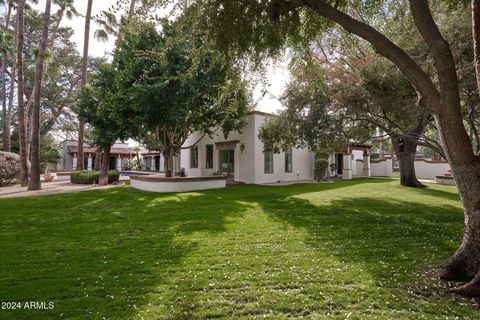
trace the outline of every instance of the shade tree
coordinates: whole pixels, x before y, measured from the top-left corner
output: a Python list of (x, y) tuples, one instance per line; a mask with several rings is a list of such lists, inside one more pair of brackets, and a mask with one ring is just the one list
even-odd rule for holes
[[(261, 59), (262, 55), (276, 52), (287, 43), (309, 45), (311, 41), (334, 23), (371, 44), (376, 51), (394, 64), (405, 75), (417, 92), (419, 107), (424, 108), (433, 114), (445, 154), (452, 169), (463, 204), (465, 215), (464, 237), (460, 247), (444, 266), (441, 278), (447, 280), (458, 280), (467, 282), (456, 292), (467, 295), (480, 295), (480, 178), (480, 159), (474, 154), (467, 130), (463, 121), (458, 75), (451, 47), (440, 30), (431, 9), (429, 0), (387, 1), (374, 1), (284, 0), (264, 1), (248, 0), (240, 2), (231, 0), (199, 0), (192, 4), (201, 20), (196, 25), (207, 30), (209, 35), (219, 47), (236, 55), (251, 54)], [(376, 21), (378, 17), (389, 14), (391, 6), (402, 6), (406, 8), (405, 14), (411, 18), (427, 50), (428, 59), (418, 61), (408, 53), (402, 45), (394, 42)], [(167, 0), (157, 0), (162, 4), (166, 4)], [(478, 40), (479, 36), (474, 32), (472, 36)]]
[(194, 145), (183, 146), (192, 132), (200, 132), (203, 136), (213, 134), (220, 128), (226, 137), (230, 131), (241, 129), (244, 125), (246, 116), (250, 108), (249, 97), (239, 69), (235, 67), (232, 61), (208, 47), (201, 34), (192, 33), (184, 19), (180, 18), (176, 22), (163, 21), (160, 32), (156, 30), (154, 24), (137, 21), (135, 28), (131, 28), (124, 34), (117, 59), (118, 67), (118, 87), (123, 93), (127, 103), (119, 109), (119, 118), (128, 117), (136, 119), (135, 137), (144, 142), (152, 149), (160, 151), (165, 158), (166, 176), (172, 176), (174, 156), (179, 155), (182, 148), (188, 148)]

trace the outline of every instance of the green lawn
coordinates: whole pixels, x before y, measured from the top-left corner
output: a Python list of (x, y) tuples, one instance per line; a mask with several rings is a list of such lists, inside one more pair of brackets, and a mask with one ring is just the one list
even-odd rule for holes
[(307, 184), (284, 187), (238, 186), (204, 192), (161, 195), (136, 191), (126, 187), (108, 190), (22, 199), (0, 200), (0, 255), (0, 301), (51, 301), (56, 304), (53, 310), (0, 311), (0, 319), (72, 319), (186, 319), (229, 318), (394, 319), (480, 319), (477, 302), (445, 294), (444, 287), (429, 272), (433, 267), (443, 262), (456, 248), (461, 238), (463, 219), (460, 201), (453, 187), (431, 185), (428, 189), (414, 190), (398, 187), (398, 181), (372, 179), (335, 182), (331, 184)]

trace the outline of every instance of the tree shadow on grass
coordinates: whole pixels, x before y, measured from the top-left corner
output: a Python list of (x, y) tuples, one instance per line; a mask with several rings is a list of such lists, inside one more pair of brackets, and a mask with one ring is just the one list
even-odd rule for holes
[[(366, 271), (379, 280), (386, 281), (392, 280), (392, 274), (405, 278), (424, 266), (421, 262), (430, 261), (443, 262), (456, 248), (462, 234), (462, 216), (458, 207), (445, 205), (440, 206), (422, 205), (416, 202), (386, 200), (371, 198), (352, 198), (332, 200), (323, 205), (313, 205), (307, 200), (291, 196), (274, 202), (260, 202), (264, 211), (278, 221), (290, 226), (307, 231), (309, 235), (308, 244), (314, 248), (331, 252), (339, 259), (347, 263), (359, 263), (365, 265)], [(396, 270), (400, 265), (403, 270)]]
[(411, 188), (411, 190), (417, 193), (425, 195), (438, 197), (442, 199), (449, 200), (460, 200), (460, 197), (457, 190), (455, 186), (443, 186), (433, 185), (433, 183), (430, 187), (426, 188)]
[[(463, 233), (463, 216), (461, 206), (445, 202), (460, 200), (457, 193), (431, 188), (419, 190), (406, 189), (430, 197), (438, 197), (445, 201), (431, 201), (427, 204), (419, 201), (409, 201), (408, 196), (403, 200), (396, 198), (376, 198), (374, 194), (368, 197), (358, 196), (343, 197), (324, 201), (315, 201), (294, 186), (291, 190), (285, 188), (277, 199), (258, 197), (249, 200), (258, 202), (266, 214), (290, 228), (307, 231), (308, 237), (306, 242), (310, 247), (334, 257), (343, 264), (350, 273), (359, 272), (368, 274), (368, 278), (374, 279), (380, 286), (418, 292), (428, 298), (432, 293), (444, 295), (446, 292), (450, 300), (453, 296), (448, 293), (448, 286), (444, 283), (439, 282), (432, 270), (445, 262), (459, 246)], [(478, 308), (480, 304), (480, 299), (470, 301)], [(355, 277), (352, 273), (351, 280), (355, 284)], [(337, 186), (332, 186), (326, 190), (334, 190)], [(462, 299), (461, 304), (465, 306), (466, 299)], [(327, 278), (332, 276), (326, 273)]]
[(2, 215), (0, 246), (2, 254), (2, 266), (0, 274), (0, 295), (3, 301), (51, 301), (55, 303), (55, 310), (29, 310), (2, 312), (2, 317), (16, 319), (67, 318), (130, 319), (149, 302), (149, 295), (161, 293), (166, 295), (174, 291), (169, 276), (182, 270), (182, 259), (200, 245), (195, 240), (181, 241), (182, 237), (198, 233), (218, 234), (223, 232), (228, 221), (242, 215), (248, 206), (231, 200), (226, 207), (220, 196), (203, 193), (194, 193), (162, 195), (132, 191), (127, 188), (56, 196), (38, 197), (22, 204), (22, 200), (8, 200), (1, 203), (5, 210)]
[[(421, 272), (434, 264), (442, 263), (455, 250), (462, 233), (462, 215), (458, 206), (442, 203), (437, 205), (392, 198), (376, 198), (374, 193), (369, 197), (352, 195), (347, 192), (336, 198), (331, 196), (339, 189), (364, 184), (366, 188), (391, 184), (388, 180), (358, 180), (337, 182), (333, 184), (304, 184), (274, 187), (268, 186), (236, 186), (224, 191), (224, 198), (258, 206), (270, 218), (284, 225), (287, 235), (290, 229), (306, 232), (308, 236), (304, 243), (328, 260), (339, 261), (333, 266), (324, 266), (328, 269), (351, 274), (338, 276), (338, 291), (344, 285), (351, 285), (357, 283), (361, 288), (361, 282), (370, 279), (378, 283), (380, 288), (395, 288), (402, 291), (404, 283), (411, 283), (415, 273)], [(271, 308), (284, 316), (292, 316), (315, 311), (323, 302), (312, 305), (303, 304), (300, 310), (291, 299), (287, 305), (271, 305), (265, 301), (261, 301), (258, 290), (253, 296), (243, 296), (248, 289), (233, 290), (228, 283), (219, 289), (205, 288), (203, 290), (225, 297), (229, 291), (237, 297), (231, 297), (227, 304), (242, 317), (261, 315), (258, 309), (250, 310), (238, 301), (244, 301), (248, 304), (258, 303), (264, 309)], [(283, 261), (275, 261), (273, 265), (259, 265), (260, 270), (273, 275), (269, 280), (252, 278), (252, 287), (264, 286), (270, 290), (300, 290), (302, 283), (294, 283), (282, 277), (275, 279), (271, 269), (288, 269), (300, 262), (287, 260), (296, 254), (288, 252)], [(187, 315), (192, 319), (198, 314), (196, 309), (198, 305), (204, 303), (203, 292), (196, 294), (189, 289), (192, 284), (188, 282), (178, 288), (178, 293), (188, 295), (190, 304), (185, 304), (177, 311), (176, 316), (180, 317)], [(335, 273), (314, 273), (315, 277), (310, 279), (313, 284), (311, 290), (323, 290), (334, 283)], [(310, 201), (325, 191), (333, 191), (330, 196), (315, 202)], [(295, 252), (300, 255), (299, 260), (303, 260), (303, 255), (311, 257), (309, 252)], [(318, 269), (307, 266), (306, 274)], [(282, 252), (272, 251), (272, 255), (283, 256)], [(437, 196), (439, 193), (427, 193), (428, 196)], [(444, 200), (458, 200), (449, 196)], [(252, 256), (258, 254), (252, 247)], [(272, 296), (270, 300), (276, 300), (279, 296)], [(268, 229), (256, 231), (267, 233)], [(349, 294), (345, 294), (344, 299), (348, 300)], [(243, 192), (230, 192), (236, 189)], [(267, 242), (263, 246), (270, 247)], [(256, 292), (252, 288), (250, 293)], [(219, 312), (219, 316), (226, 316)], [(289, 266), (287, 261), (293, 264)]]
[[(306, 244), (314, 250), (325, 253), (346, 264), (355, 264), (375, 280), (396, 285), (432, 261), (441, 262), (453, 252), (461, 236), (462, 218), (458, 207), (447, 205), (438, 206), (421, 204), (417, 202), (357, 196), (321, 199), (314, 203), (310, 198), (327, 191), (363, 184), (381, 186), (392, 181), (359, 179), (328, 184), (307, 184), (282, 187), (242, 186), (210, 191), (162, 195), (136, 191), (126, 188), (32, 199), (24, 203), (20, 200), (6, 200), (1, 203), (6, 209), (0, 231), (0, 249), (4, 255), (0, 277), (0, 292), (3, 300), (26, 301), (55, 301), (56, 309), (47, 311), (25, 311), (6, 314), (16, 319), (45, 318), (133, 318), (151, 308), (173, 319), (198, 317), (202, 292), (209, 290), (208, 276), (199, 283), (192, 282), (193, 276), (186, 276), (192, 269), (186, 259), (208, 245), (200, 235), (207, 233), (219, 239), (212, 245), (220, 251), (222, 236), (231, 224), (237, 226), (247, 211), (258, 212), (288, 228), (307, 232)], [(239, 243), (239, 254), (250, 254), (248, 250), (269, 251), (268, 243)], [(225, 272), (235, 272), (235, 266), (228, 265), (222, 260), (215, 266)], [(207, 262), (230, 258), (231, 251), (224, 254), (213, 253)], [(285, 268), (286, 261), (275, 261), (269, 268)], [(205, 317), (215, 316), (215, 310), (203, 310)], [(246, 289), (245, 302), (256, 298)], [(229, 292), (229, 284), (225, 284), (221, 296)], [(264, 232), (252, 228), (241, 232)], [(233, 308), (226, 303), (225, 308)]]

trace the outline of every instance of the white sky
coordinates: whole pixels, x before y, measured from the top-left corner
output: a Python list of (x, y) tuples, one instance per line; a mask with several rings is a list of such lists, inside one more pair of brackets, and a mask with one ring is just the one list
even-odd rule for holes
[[(271, 95), (278, 97), (283, 93), (285, 82), (288, 81), (288, 70), (283, 66), (278, 67), (270, 67), (267, 80), (268, 84), (267, 89), (272, 95), (266, 94), (263, 99), (259, 100), (260, 95), (262, 91), (262, 87), (258, 86), (253, 93), (253, 100), (259, 103), (255, 109), (266, 112), (274, 112), (282, 108), (281, 104)], [(89, 55), (93, 56), (103, 56), (112, 50), (115, 40), (111, 39), (106, 43), (97, 41), (93, 36), (94, 32), (97, 28), (96, 23), (91, 23)], [(64, 19), (61, 25), (71, 27), (74, 31), (74, 35), (72, 39), (77, 45), (78, 52), (82, 52), (83, 48), (84, 30), (84, 17), (76, 17), (71, 20)], [(116, 3), (116, 0), (93, 0), (92, 17), (103, 10), (107, 10), (110, 6)], [(75, 0), (75, 7), (80, 14), (86, 14), (87, 4), (87, 0)], [(39, 4), (34, 6), (36, 9), (43, 11), (45, 6), (45, 0), (40, 0)], [(55, 6), (51, 12), (55, 12), (56, 8)]]

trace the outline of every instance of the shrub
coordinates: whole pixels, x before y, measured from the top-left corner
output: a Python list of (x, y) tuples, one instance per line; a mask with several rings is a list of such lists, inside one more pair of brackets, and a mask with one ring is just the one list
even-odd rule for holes
[[(76, 184), (89, 184), (98, 183), (100, 173), (99, 172), (99, 171), (83, 170), (85, 171), (76, 171), (71, 173), (70, 176), (71, 183)], [(118, 182), (119, 180), (120, 172), (116, 170), (112, 170), (108, 172), (108, 183), (110, 184), (114, 182)]]
[(114, 182), (119, 182), (120, 172), (116, 170), (110, 170), (108, 173), (108, 183), (110, 184)]
[(83, 171), (76, 171), (71, 173), (70, 176), (71, 183), (76, 184), (89, 184), (98, 183), (99, 173), (98, 171), (85, 170)]
[(186, 173), (185, 168), (182, 168), (176, 172), (175, 175), (175, 176), (182, 177), (186, 177)]
[(314, 169), (315, 172), (314, 172), (316, 180), (319, 181), (325, 176), (326, 169), (329, 167), (329, 163), (328, 159), (322, 158), (317, 158), (316, 160), (315, 158)]
[(0, 187), (5, 186), (11, 183), (15, 179), (19, 177), (20, 169), (20, 159), (18, 155), (13, 153), (5, 152), (0, 152)]

